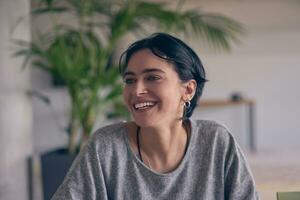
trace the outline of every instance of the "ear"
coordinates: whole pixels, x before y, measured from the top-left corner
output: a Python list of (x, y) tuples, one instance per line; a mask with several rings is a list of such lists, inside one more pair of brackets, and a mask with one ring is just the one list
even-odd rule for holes
[(184, 102), (190, 101), (193, 97), (194, 96), (196, 91), (197, 85), (196, 81), (193, 79), (192, 79), (188, 81), (183, 84), (184, 90), (183, 95), (182, 97)]

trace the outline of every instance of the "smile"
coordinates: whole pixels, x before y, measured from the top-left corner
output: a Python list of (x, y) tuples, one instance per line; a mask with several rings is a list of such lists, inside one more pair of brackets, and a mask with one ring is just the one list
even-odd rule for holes
[(137, 103), (133, 105), (135, 109), (136, 109), (140, 110), (149, 108), (153, 107), (156, 103), (154, 102), (144, 102), (140, 103)]

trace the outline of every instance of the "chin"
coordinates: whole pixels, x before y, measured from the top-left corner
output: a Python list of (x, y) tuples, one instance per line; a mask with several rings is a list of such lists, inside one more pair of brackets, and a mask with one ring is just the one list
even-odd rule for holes
[(158, 123), (153, 120), (149, 119), (134, 118), (134, 122), (139, 126), (142, 127), (154, 127), (158, 125)]

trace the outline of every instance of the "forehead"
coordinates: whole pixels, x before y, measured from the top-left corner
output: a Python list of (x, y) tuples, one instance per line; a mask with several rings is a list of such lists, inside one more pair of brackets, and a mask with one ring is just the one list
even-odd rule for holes
[(170, 72), (176, 73), (173, 67), (173, 64), (155, 55), (148, 49), (143, 49), (134, 53), (129, 60), (126, 68), (125, 73), (130, 71), (131, 72), (138, 73), (144, 71), (146, 70), (144, 69), (158, 69), (158, 71), (162, 71), (166, 73)]

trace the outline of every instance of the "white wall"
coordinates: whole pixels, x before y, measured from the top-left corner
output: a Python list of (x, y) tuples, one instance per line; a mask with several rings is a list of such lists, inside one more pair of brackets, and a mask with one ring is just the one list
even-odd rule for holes
[(33, 149), (32, 140), (32, 117), (31, 102), (26, 94), (26, 90), (30, 87), (30, 76), (28, 70), (21, 70), (22, 59), (13, 57), (13, 46), (12, 39), (21, 39), (30, 41), (30, 18), (26, 18), (20, 22), (18, 27), (14, 29), (20, 17), (28, 16), (30, 8), (30, 2), (26, 0), (1, 0), (0, 3), (0, 64), (0, 199), (7, 200), (16, 200), (14, 199), (24, 200), (28, 198), (27, 189), (28, 185), (27, 178), (27, 159), (31, 154)]
[[(193, 6), (201, 5), (202, 9), (209, 11), (215, 11), (219, 13), (223, 13), (243, 23), (247, 29), (247, 33), (242, 39), (242, 43), (234, 48), (230, 54), (216, 54), (196, 47), (204, 62), (210, 82), (206, 86), (204, 97), (205, 99), (218, 98), (224, 99), (228, 98), (233, 91), (240, 91), (246, 96), (256, 101), (257, 135), (258, 147), (260, 151), (267, 150), (285, 151), (286, 150), (300, 150), (300, 135), (299, 122), (300, 108), (299, 104), (300, 100), (300, 93), (298, 88), (300, 84), (300, 13), (300, 1), (288, 0), (284, 1), (276, 0), (253, 1), (248, 0), (244, 1), (219, 1), (201, 1)], [(243, 130), (237, 127), (241, 125), (237, 123), (231, 126), (236, 130)], [(220, 111), (219, 115), (224, 115), (224, 111)], [(206, 117), (207, 113), (203, 113), (202, 117)]]

